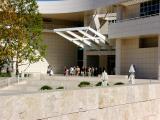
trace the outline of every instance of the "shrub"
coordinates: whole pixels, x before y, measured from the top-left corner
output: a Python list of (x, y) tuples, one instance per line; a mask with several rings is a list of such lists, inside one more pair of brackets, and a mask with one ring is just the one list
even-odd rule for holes
[(98, 82), (95, 86), (102, 86), (102, 82)]
[[(95, 86), (102, 86), (102, 82), (98, 82)], [(109, 86), (109, 83), (106, 84)]]
[(0, 77), (11, 77), (11, 73), (0, 73)]
[(124, 85), (124, 83), (120, 82), (118, 82), (113, 85)]
[(90, 82), (85, 81), (81, 81), (83, 82), (80, 82), (78, 86), (81, 87), (85, 87), (90, 86)]
[(52, 87), (45, 85), (41, 87), (40, 90), (52, 90)]
[(59, 87), (55, 89), (64, 89), (64, 87), (62, 86)]

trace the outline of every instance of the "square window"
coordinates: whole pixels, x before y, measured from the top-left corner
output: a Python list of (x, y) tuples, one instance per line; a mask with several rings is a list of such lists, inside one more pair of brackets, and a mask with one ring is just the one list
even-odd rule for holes
[(143, 37), (139, 39), (139, 48), (147, 48), (158, 47), (158, 37), (152, 36), (154, 37)]

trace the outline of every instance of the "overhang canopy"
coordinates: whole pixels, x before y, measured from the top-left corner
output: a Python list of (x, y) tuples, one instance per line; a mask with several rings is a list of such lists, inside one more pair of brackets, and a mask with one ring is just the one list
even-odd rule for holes
[(100, 33), (90, 27), (77, 27), (73, 28), (66, 28), (54, 29), (54, 32), (58, 34), (68, 40), (72, 42), (80, 47), (84, 48), (86, 46), (94, 48), (101, 47), (99, 46), (104, 46), (106, 42), (106, 37)]

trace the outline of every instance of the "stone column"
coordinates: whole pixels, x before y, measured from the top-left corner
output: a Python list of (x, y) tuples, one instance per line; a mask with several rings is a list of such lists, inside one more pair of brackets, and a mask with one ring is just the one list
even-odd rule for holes
[(84, 49), (83, 52), (83, 66), (85, 66), (86, 68), (87, 64), (87, 58), (86, 49)]
[(116, 75), (120, 75), (121, 71), (121, 41), (122, 40), (118, 39), (116, 41)]
[(158, 78), (160, 81), (160, 34), (158, 37)]
[(107, 62), (108, 58), (107, 60), (107, 55), (102, 55), (100, 56), (99, 57), (99, 65), (102, 69), (104, 66), (107, 71)]

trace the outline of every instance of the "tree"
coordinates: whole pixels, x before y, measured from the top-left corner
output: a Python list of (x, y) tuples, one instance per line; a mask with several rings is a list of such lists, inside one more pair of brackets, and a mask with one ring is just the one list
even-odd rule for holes
[(0, 6), (0, 45), (2, 46), (0, 52), (0, 61), (3, 61), (4, 59), (8, 59), (11, 61), (15, 60), (16, 64), (16, 75), (17, 73), (18, 75), (19, 71), (18, 69), (20, 65), (23, 65), (24, 61), (26, 62), (27, 60), (28, 64), (34, 63), (40, 60), (42, 60), (45, 55), (46, 46), (44, 44), (41, 36), (42, 34), (42, 18), (38, 11), (38, 7), (36, 1), (34, 0), (0, 0), (1, 5)]

